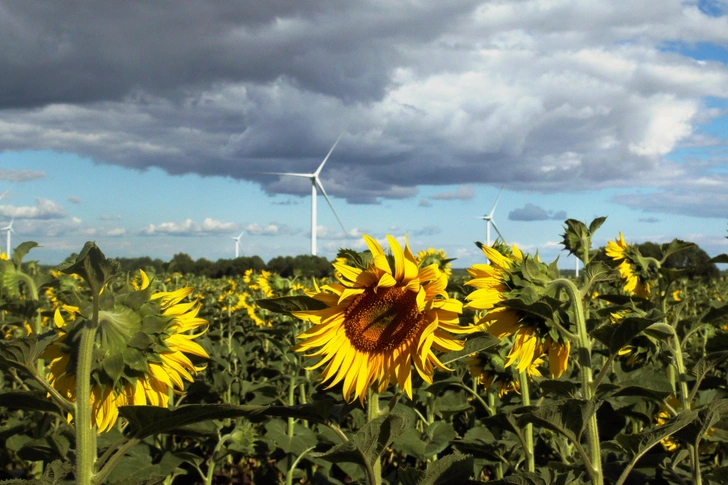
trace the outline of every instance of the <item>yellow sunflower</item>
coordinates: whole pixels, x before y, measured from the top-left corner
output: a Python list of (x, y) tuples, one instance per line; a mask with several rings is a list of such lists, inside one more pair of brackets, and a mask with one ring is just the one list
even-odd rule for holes
[[(92, 372), (92, 412), (99, 432), (111, 430), (118, 417), (118, 407), (126, 405), (149, 405), (167, 407), (170, 388), (176, 392), (185, 390), (183, 380), (193, 382), (193, 374), (203, 369), (194, 365), (186, 353), (209, 359), (207, 352), (193, 340), (205, 332), (206, 328), (195, 334), (188, 333), (207, 325), (207, 321), (199, 316), (200, 304), (196, 302), (181, 302), (194, 291), (191, 286), (170, 292), (159, 292), (150, 296), (137, 310), (118, 304), (99, 312), (99, 325), (96, 336), (96, 349), (100, 353)], [(48, 378), (53, 387), (70, 400), (75, 402), (76, 378), (73, 365), (69, 366), (77, 357), (74, 345), (80, 326), (64, 319), (58, 307), (54, 315), (54, 322), (60, 335), (58, 339), (45, 350), (41, 357), (50, 361), (48, 368)], [(130, 299), (142, 297), (150, 280), (142, 273), (142, 288), (133, 291)], [(82, 316), (76, 316), (75, 320), (83, 320)]]
[(534, 363), (548, 353), (550, 374), (554, 377), (560, 377), (567, 368), (570, 349), (570, 341), (561, 337), (546, 325), (545, 321), (534, 316), (498, 304), (508, 299), (507, 295), (510, 291), (519, 290), (518, 285), (512, 277), (523, 262), (525, 255), (514, 245), (511, 254), (505, 255), (496, 249), (488, 246), (481, 247), (490, 263), (473, 265), (468, 271), (472, 278), (464, 284), (477, 288), (467, 296), (468, 303), (465, 307), (478, 311), (486, 311), (485, 315), (479, 320), (478, 325), (489, 333), (501, 339), (511, 336), (515, 336), (513, 345), (507, 357), (505, 368), (518, 361), (517, 370), (522, 373), (533, 367)]
[(309, 295), (326, 305), (325, 309), (294, 312), (294, 316), (315, 324), (297, 337), (303, 340), (293, 347), (295, 351), (305, 352), (317, 349), (306, 356), (322, 358), (311, 369), (326, 365), (319, 378), (331, 387), (343, 381), (343, 396), (349, 402), (357, 398), (363, 403), (369, 386), (375, 385), (379, 392), (384, 392), (390, 383), (397, 384), (411, 399), (412, 395), (411, 369), (413, 364), (422, 378), (431, 384), (435, 366), (448, 371), (432, 351), (454, 351), (463, 349), (464, 341), (455, 339), (451, 334), (469, 333), (473, 328), (461, 326), (458, 320), (463, 307), (459, 301), (449, 298), (445, 290), (448, 282), (447, 277), (435, 263), (418, 269), (416, 259), (406, 243), (404, 250), (393, 237), (387, 236), (392, 254), (388, 256), (377, 242), (365, 234), (364, 238), (373, 259), (361, 267), (351, 266), (345, 258), (339, 258), (333, 264), (338, 282), (317, 289)]
[(640, 276), (640, 270), (634, 252), (634, 248), (626, 243), (620, 231), (619, 238), (614, 241), (608, 241), (606, 248), (606, 254), (616, 262), (621, 261), (617, 267), (624, 282), (624, 288), (627, 293), (642, 298), (648, 298), (650, 290), (650, 284)]

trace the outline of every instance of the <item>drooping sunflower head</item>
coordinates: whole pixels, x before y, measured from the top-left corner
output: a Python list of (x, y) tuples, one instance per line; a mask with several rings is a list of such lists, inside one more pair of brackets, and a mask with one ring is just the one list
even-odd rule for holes
[(477, 264), (467, 269), (471, 277), (465, 284), (476, 288), (467, 297), (468, 302), (466, 307), (477, 311), (481, 316), (478, 322), (480, 328), (499, 338), (514, 336), (514, 341), (506, 360), (506, 367), (517, 362), (516, 368), (520, 372), (526, 372), (543, 356), (548, 355), (550, 372), (555, 377), (559, 377), (567, 368), (570, 349), (570, 341), (564, 337), (537, 312), (524, 311), (525, 307), (532, 303), (544, 290), (544, 284), (555, 277), (554, 271), (558, 271), (554, 265), (546, 266), (537, 259), (526, 256), (515, 246), (508, 251), (500, 251), (494, 247), (480, 246), (490, 264)]
[(656, 269), (650, 258), (644, 258), (640, 253), (637, 247), (626, 243), (622, 233), (620, 232), (619, 237), (613, 241), (609, 241), (605, 250), (606, 254), (616, 263), (618, 263), (617, 268), (623, 281), (624, 289), (629, 295), (634, 295), (641, 298), (648, 298), (651, 288), (650, 279), (656, 275)]
[[(148, 278), (144, 287), (137, 290), (130, 288), (119, 292), (105, 291), (101, 299), (92, 372), (92, 407), (99, 433), (112, 428), (118, 417), (118, 407), (125, 405), (141, 405), (168, 406), (169, 390), (184, 391), (184, 380), (191, 382), (195, 373), (201, 369), (192, 362), (190, 355), (208, 358), (207, 352), (194, 339), (206, 332), (207, 320), (198, 317), (199, 302), (182, 302), (194, 289), (187, 287), (171, 292), (152, 293)], [(50, 361), (48, 378), (54, 388), (71, 400), (75, 400), (76, 384), (75, 368), (78, 357), (80, 330), (91, 317), (91, 306), (83, 307), (72, 321), (62, 306), (55, 310), (54, 322), (58, 332), (58, 339), (46, 349), (41, 357)]]
[[(496, 386), (498, 397), (502, 398), (508, 394), (513, 393), (520, 394), (520, 382), (513, 370), (506, 367), (506, 362), (500, 351), (495, 352), (490, 351), (472, 354), (463, 363), (469, 367), (469, 373), (474, 377), (478, 379), (478, 384), (487, 389), (492, 386)], [(542, 375), (539, 368), (545, 361), (541, 358), (536, 358), (526, 372), (529, 377), (535, 376), (539, 377)]]
[(328, 384), (327, 389), (343, 381), (343, 395), (347, 402), (357, 398), (363, 402), (367, 391), (372, 385), (381, 393), (391, 384), (396, 384), (412, 398), (412, 364), (426, 382), (431, 382), (435, 367), (448, 370), (436, 356), (434, 351), (453, 351), (463, 349), (463, 341), (455, 339), (452, 334), (468, 333), (473, 330), (458, 323), (463, 304), (447, 296), (446, 290), (448, 278), (435, 263), (419, 268), (416, 259), (406, 243), (404, 249), (392, 236), (387, 236), (390, 248), (388, 255), (372, 237), (363, 235), (370, 253), (358, 253), (344, 249), (333, 264), (338, 282), (314, 289), (309, 295), (326, 306), (322, 309), (293, 312), (295, 316), (314, 324), (297, 337), (302, 340), (293, 349), (299, 352), (313, 351), (308, 356), (321, 358), (311, 369), (324, 366), (319, 379)]
[(449, 259), (443, 249), (436, 250), (431, 247), (426, 250), (420, 250), (416, 256), (416, 261), (418, 266), (425, 267), (433, 264), (437, 264), (439, 269), (449, 277), (452, 274), (451, 263), (454, 259)]

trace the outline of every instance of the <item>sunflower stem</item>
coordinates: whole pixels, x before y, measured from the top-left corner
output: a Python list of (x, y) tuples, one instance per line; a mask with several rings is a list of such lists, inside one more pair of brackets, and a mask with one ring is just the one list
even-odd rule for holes
[[(367, 404), (368, 422), (371, 422), (379, 417), (380, 413), (379, 398), (379, 393), (370, 389)], [(369, 481), (371, 485), (382, 485), (381, 466), (381, 461), (378, 456), (371, 465), (371, 471), (367, 470), (368, 475), (370, 472)], [(365, 461), (369, 461), (368, 460), (365, 456)]]
[(94, 346), (99, 314), (99, 295), (94, 292), (93, 301), (92, 319), (83, 323), (76, 372), (76, 399), (74, 416), (76, 431), (76, 463), (75, 470), (76, 480), (79, 485), (91, 485), (93, 481), (96, 456), (96, 430), (93, 423), (91, 400), (91, 377)]
[[(553, 281), (550, 285), (564, 288), (571, 303), (575, 320), (578, 338), (578, 354), (580, 366), (580, 373), (582, 384), (582, 392), (586, 401), (593, 401), (595, 392), (591, 364), (591, 352), (592, 344), (587, 329), (583, 302), (581, 293), (573, 282), (564, 278), (560, 278)], [(587, 423), (586, 431), (589, 448), (589, 458), (594, 472), (591, 476), (593, 485), (603, 485), (604, 481), (601, 460), (601, 452), (597, 422), (596, 413), (592, 413)]]
[[(534, 441), (533, 443), (533, 425), (529, 422), (525, 427), (524, 431), (525, 443), (526, 446), (524, 451), (526, 456), (527, 466), (527, 471), (532, 473), (535, 472)], [(521, 388), (522, 406), (530, 406), (530, 398), (529, 385), (527, 371), (519, 372), (519, 383)]]

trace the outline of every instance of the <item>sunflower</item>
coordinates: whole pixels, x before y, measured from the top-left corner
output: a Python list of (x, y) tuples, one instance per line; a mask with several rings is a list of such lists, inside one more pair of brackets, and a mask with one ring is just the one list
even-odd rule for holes
[[(468, 366), (470, 375), (478, 379), (478, 383), (487, 389), (494, 384), (496, 385), (498, 397), (502, 398), (509, 393), (514, 392), (520, 395), (520, 382), (517, 376), (511, 371), (504, 368), (503, 359), (499, 356), (494, 356), (486, 354), (470, 354), (468, 359), (464, 359), (464, 364)], [(543, 358), (539, 358), (534, 360), (532, 364), (527, 370), (528, 377), (541, 377), (542, 375), (539, 368), (544, 362)]]
[[(523, 290), (524, 278), (515, 277), (525, 259), (523, 254), (514, 244), (511, 254), (504, 254), (493, 247), (483, 246), (481, 247), (490, 264), (477, 264), (468, 269), (471, 279), (464, 284), (477, 288), (467, 296), (468, 303), (465, 307), (478, 311), (486, 311), (485, 315), (478, 321), (478, 325), (489, 333), (501, 339), (514, 335), (514, 342), (507, 357), (505, 368), (518, 361), (516, 367), (519, 372), (527, 371), (532, 368), (535, 362), (543, 356), (548, 355), (551, 377), (560, 377), (567, 368), (570, 349), (570, 341), (564, 338), (547, 326), (546, 322), (532, 314), (497, 305), (508, 299), (507, 293)], [(537, 258), (532, 261), (541, 265)]]
[[(192, 287), (185, 287), (175, 291), (152, 294), (148, 290), (149, 280), (142, 271), (142, 288), (120, 296), (116, 300), (133, 302), (144, 298), (144, 303), (130, 307), (119, 303), (99, 311), (99, 325), (96, 335), (96, 350), (99, 354), (93, 366), (91, 404), (93, 416), (99, 432), (111, 430), (118, 417), (118, 407), (126, 405), (148, 405), (168, 407), (170, 388), (176, 392), (184, 390), (184, 381), (193, 382), (193, 375), (204, 368), (195, 366), (187, 354), (209, 359), (208, 353), (194, 340), (207, 330), (194, 334), (188, 332), (207, 326), (207, 321), (197, 316), (200, 309), (199, 302), (181, 302), (194, 291)], [(77, 358), (76, 347), (78, 332), (85, 318), (83, 311), (72, 320), (65, 320), (59, 306), (54, 313), (54, 322), (59, 334), (58, 339), (45, 350), (41, 357), (50, 361), (48, 368), (48, 380), (59, 392), (70, 400), (75, 401), (76, 386), (75, 363)]]
[(387, 236), (392, 254), (388, 256), (377, 242), (365, 234), (364, 239), (371, 253), (371, 261), (355, 261), (340, 256), (333, 264), (338, 282), (315, 288), (309, 295), (326, 305), (324, 309), (292, 312), (296, 317), (314, 323), (312, 327), (298, 336), (301, 341), (292, 348), (299, 353), (318, 349), (306, 356), (322, 358), (309, 369), (325, 366), (319, 378), (329, 388), (343, 381), (343, 397), (349, 402), (357, 398), (363, 403), (368, 388), (374, 384), (378, 392), (384, 392), (390, 383), (397, 384), (411, 399), (412, 395), (412, 363), (425, 382), (431, 383), (435, 367), (445, 370), (450, 370), (438, 360), (433, 351), (454, 351), (463, 349), (464, 341), (455, 339), (451, 334), (469, 333), (473, 328), (461, 326), (458, 319), (463, 307), (459, 301), (449, 298), (445, 290), (448, 282), (447, 276), (434, 264), (419, 268), (416, 259), (406, 243), (404, 250), (393, 237)]
[(627, 293), (642, 298), (648, 298), (650, 290), (650, 283), (643, 277), (639, 261), (640, 257), (638, 251), (632, 246), (627, 244), (624, 239), (621, 231), (618, 238), (614, 241), (609, 241), (606, 248), (606, 254), (616, 262), (620, 262), (617, 267), (624, 282), (624, 288)]
[(438, 265), (439, 269), (449, 277), (452, 273), (451, 267), (453, 259), (448, 259), (446, 254), (443, 249), (436, 250), (431, 247), (426, 250), (419, 251), (416, 256), (416, 261), (419, 266), (427, 266), (434, 263)]

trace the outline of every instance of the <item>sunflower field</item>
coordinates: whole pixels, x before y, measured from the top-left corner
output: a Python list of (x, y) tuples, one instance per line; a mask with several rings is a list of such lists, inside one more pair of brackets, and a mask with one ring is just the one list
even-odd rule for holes
[[(677, 239), (647, 257), (620, 233), (601, 250), (591, 245), (604, 217), (587, 224), (570, 219), (564, 223), (563, 248), (580, 259), (584, 269), (577, 278), (562, 277), (556, 264), (498, 242), (482, 248), (482, 262), (458, 272), (442, 250), (411, 248), (388, 235), (385, 244), (364, 235), (368, 251), (340, 250), (328, 278), (285, 278), (271, 272), (250, 270), (228, 279), (140, 271), (126, 274), (93, 243), (87, 243), (75, 258), (49, 271), (31, 260), (35, 243), (25, 242), (0, 262), (0, 484), (382, 484), (421, 485), (481, 483), (535, 485), (728, 484), (728, 283), (724, 277), (701, 281), (665, 264), (666, 259), (693, 246)], [(712, 259), (726, 264), (728, 254)]]

